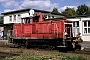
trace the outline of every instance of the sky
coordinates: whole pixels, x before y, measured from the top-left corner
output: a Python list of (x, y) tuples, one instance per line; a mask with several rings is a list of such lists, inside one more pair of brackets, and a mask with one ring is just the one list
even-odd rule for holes
[(90, 7), (90, 0), (0, 0), (0, 13), (5, 12), (16, 10), (27, 8), (39, 9), (40, 10), (53, 11), (51, 10), (55, 7), (58, 8), (59, 13), (60, 12), (65, 10), (66, 8), (67, 7), (74, 8), (76, 11), (77, 7), (77, 6), (85, 4), (89, 7)]

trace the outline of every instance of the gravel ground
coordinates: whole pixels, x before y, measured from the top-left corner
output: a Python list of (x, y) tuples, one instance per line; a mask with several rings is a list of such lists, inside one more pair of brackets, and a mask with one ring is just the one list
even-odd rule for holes
[(90, 48), (90, 41), (85, 41), (80, 44), (85, 48)]
[[(4, 59), (6, 57), (16, 56), (21, 55), (27, 55), (25, 56), (35, 54), (42, 56), (43, 55), (48, 55), (53, 52), (57, 50), (47, 50), (43, 49), (45, 50), (41, 49), (32, 49), (18, 48), (10, 48), (6, 46), (13, 45), (7, 42), (9, 41), (5, 40), (0, 40), (0, 60)], [(86, 56), (88, 60), (90, 60), (90, 42), (86, 42), (86, 41), (82, 43), (81, 44), (84, 49), (82, 50), (87, 51), (88, 51), (88, 54), (85, 53), (84, 55)], [(70, 52), (72, 54), (76, 54), (74, 53), (79, 54), (81, 53), (79, 52), (80, 53), (74, 52), (75, 53)], [(3, 48), (3, 46), (4, 46), (4, 47)], [(69, 52), (68, 51), (68, 53), (69, 53)]]

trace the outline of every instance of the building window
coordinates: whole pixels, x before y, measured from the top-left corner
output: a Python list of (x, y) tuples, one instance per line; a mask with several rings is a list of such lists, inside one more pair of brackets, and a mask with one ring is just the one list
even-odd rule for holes
[(47, 15), (44, 15), (45, 20), (47, 17)]
[(51, 17), (54, 18), (54, 16)]
[(74, 34), (76, 35), (80, 32), (79, 29), (79, 21), (75, 21), (73, 22)]
[(50, 18), (50, 16), (47, 17)]
[(18, 16), (18, 21), (22, 20), (21, 19), (21, 16), (19, 14)]
[(9, 16), (10, 21), (12, 21), (12, 16)]
[(83, 33), (86, 34), (90, 34), (90, 21), (83, 21)]
[(14, 21), (16, 21), (16, 15), (14, 15)]

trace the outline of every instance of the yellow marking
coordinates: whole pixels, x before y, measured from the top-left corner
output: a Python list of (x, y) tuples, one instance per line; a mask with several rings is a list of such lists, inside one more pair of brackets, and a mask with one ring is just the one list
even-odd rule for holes
[(75, 48), (75, 42), (72, 43), (73, 48)]

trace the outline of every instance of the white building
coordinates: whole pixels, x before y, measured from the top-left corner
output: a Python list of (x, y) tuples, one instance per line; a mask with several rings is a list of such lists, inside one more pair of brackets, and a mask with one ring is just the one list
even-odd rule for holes
[(0, 27), (0, 38), (4, 37), (3, 36), (3, 31), (4, 27)]
[(81, 38), (85, 41), (90, 41), (90, 16), (81, 16), (77, 17), (67, 18), (69, 20), (73, 21), (73, 27), (76, 35), (79, 31), (81, 34)]
[[(2, 13), (4, 16), (4, 24), (16, 23), (20, 23), (20, 21), (21, 23), (20, 18), (27, 17), (29, 17), (29, 13), (30, 9), (28, 8), (29, 9), (24, 9), (12, 11)], [(65, 16), (61, 14), (58, 14), (47, 11), (39, 10), (33, 9), (35, 10), (35, 14), (34, 15), (38, 14), (38, 12), (42, 12), (46, 19), (50, 18), (63, 17)]]

